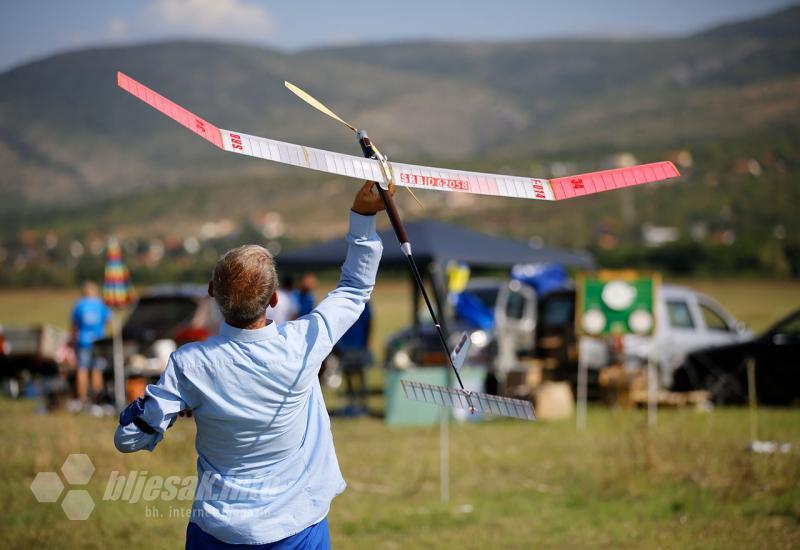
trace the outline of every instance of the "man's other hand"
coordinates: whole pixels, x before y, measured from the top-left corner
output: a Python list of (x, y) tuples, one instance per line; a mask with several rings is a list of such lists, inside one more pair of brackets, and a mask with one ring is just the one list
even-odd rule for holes
[[(357, 194), (353, 203), (352, 210), (357, 213), (363, 215), (373, 215), (385, 208), (383, 201), (378, 193), (374, 190), (375, 182), (367, 180)], [(392, 197), (395, 192), (395, 183), (390, 183), (388, 192)]]

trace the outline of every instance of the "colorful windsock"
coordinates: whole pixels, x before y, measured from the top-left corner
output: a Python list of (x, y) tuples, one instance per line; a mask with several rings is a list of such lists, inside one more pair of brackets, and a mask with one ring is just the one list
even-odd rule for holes
[(124, 307), (130, 304), (132, 300), (132, 295), (130, 279), (128, 271), (122, 261), (121, 249), (117, 240), (113, 238), (108, 240), (103, 289), (103, 297), (104, 301), (109, 307), (116, 308)]

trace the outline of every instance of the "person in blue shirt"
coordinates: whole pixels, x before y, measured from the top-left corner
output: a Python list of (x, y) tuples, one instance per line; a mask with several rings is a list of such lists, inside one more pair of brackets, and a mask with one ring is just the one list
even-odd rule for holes
[(103, 388), (103, 362), (93, 360), (93, 346), (96, 341), (104, 337), (107, 325), (111, 319), (111, 312), (99, 296), (98, 286), (91, 282), (85, 282), (82, 287), (82, 297), (75, 303), (71, 315), (71, 335), (77, 358), (76, 389), (77, 398), (82, 404), (86, 404), (88, 397), (89, 375), (91, 371), (91, 384), (93, 393), (97, 396)]
[(375, 215), (384, 205), (368, 181), (356, 196), (350, 215), (347, 253), (337, 288), (306, 316), (279, 325), (265, 317), (266, 307), (277, 305), (277, 276), (273, 259), (265, 248), (252, 244), (228, 251), (216, 264), (208, 287), (224, 317), (219, 336), (183, 346), (173, 353), (158, 383), (147, 386), (144, 397), (134, 401), (121, 413), (114, 439), (116, 448), (122, 452), (155, 449), (179, 414), (190, 410), (195, 419), (198, 481), (186, 537), (186, 548), (330, 548), (327, 517), (333, 498), (346, 488), (337, 460), (330, 425), (318, 378), (319, 367), (339, 339), (360, 316), (374, 286), (383, 246), (375, 230)]
[(369, 347), (369, 341), (372, 323), (371, 310), (369, 303), (367, 303), (361, 315), (353, 325), (342, 337), (333, 349), (338, 357), (345, 380), (348, 404), (343, 411), (343, 416), (359, 416), (367, 413), (367, 390), (365, 374), (365, 368), (372, 363), (372, 356)]
[(294, 291), (294, 297), (298, 310), (298, 317), (299, 317), (309, 314), (313, 309), (315, 305), (315, 300), (314, 291), (318, 283), (316, 276), (312, 273), (305, 273), (301, 280), (300, 288)]

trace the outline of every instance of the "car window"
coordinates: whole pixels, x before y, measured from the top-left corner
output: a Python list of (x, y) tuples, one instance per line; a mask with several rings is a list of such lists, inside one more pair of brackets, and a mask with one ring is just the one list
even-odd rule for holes
[(523, 318), (524, 314), (526, 300), (523, 294), (513, 290), (509, 290), (506, 305), (506, 318), (519, 320)]
[(727, 323), (721, 314), (708, 305), (700, 303), (700, 310), (706, 326), (710, 330), (727, 332), (731, 330)]
[(555, 295), (546, 300), (542, 314), (541, 324), (543, 328), (557, 328), (568, 327), (572, 325), (574, 321), (574, 298), (570, 295)]
[(672, 327), (677, 328), (683, 328), (690, 329), (694, 328), (694, 324), (688, 304), (684, 301), (680, 300), (668, 300), (666, 304), (669, 322)]
[(134, 332), (151, 331), (160, 335), (165, 335), (179, 326), (191, 320), (197, 309), (197, 305), (192, 299), (180, 297), (157, 297), (149, 298), (145, 297), (139, 301), (125, 323), (125, 330)]

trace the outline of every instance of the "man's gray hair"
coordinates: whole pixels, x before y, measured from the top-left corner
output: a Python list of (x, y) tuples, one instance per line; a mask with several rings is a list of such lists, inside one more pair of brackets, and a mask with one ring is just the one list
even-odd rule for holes
[(265, 314), (269, 302), (277, 287), (277, 275), (272, 255), (263, 247), (256, 245), (246, 245), (227, 251), (215, 265), (212, 276), (214, 297), (227, 323), (242, 327), (253, 323)]

